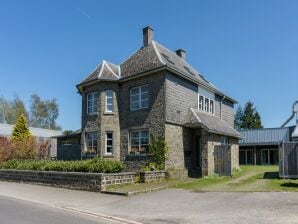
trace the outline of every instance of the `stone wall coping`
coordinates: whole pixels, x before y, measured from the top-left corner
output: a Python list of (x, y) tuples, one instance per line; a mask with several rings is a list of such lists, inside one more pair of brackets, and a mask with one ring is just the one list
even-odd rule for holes
[(72, 172), (54, 171), (47, 171), (31, 170), (27, 170), (9, 169), (0, 169), (0, 173), (2, 171), (6, 172), (10, 172), (31, 173), (38, 173), (53, 174), (70, 175), (78, 175), (95, 176), (99, 176), (97, 177), (104, 176), (115, 176), (132, 175), (136, 175), (136, 172), (130, 172), (112, 173), (100, 173), (82, 172)]
[(166, 173), (166, 171), (142, 171), (139, 173), (149, 174), (162, 173)]

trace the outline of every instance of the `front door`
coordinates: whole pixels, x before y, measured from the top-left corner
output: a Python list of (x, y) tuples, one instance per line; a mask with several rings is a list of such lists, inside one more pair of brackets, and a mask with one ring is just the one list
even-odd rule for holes
[(196, 145), (195, 150), (194, 163), (194, 167), (196, 168), (200, 168), (201, 166), (201, 140), (200, 136), (196, 136), (196, 140), (195, 141)]

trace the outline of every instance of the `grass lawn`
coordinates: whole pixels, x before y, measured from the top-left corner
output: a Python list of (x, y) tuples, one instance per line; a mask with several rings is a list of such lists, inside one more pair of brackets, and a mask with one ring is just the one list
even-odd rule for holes
[(197, 191), (229, 191), (233, 192), (237, 191), (242, 192), (267, 191), (294, 191), (298, 192), (298, 180), (284, 180), (278, 178), (278, 166), (241, 166), (241, 171), (236, 173), (231, 177), (219, 177), (215, 176), (207, 177), (194, 181), (190, 183), (180, 183), (176, 185), (176, 188), (179, 188)]
[(117, 185), (111, 186), (106, 189), (109, 191), (126, 193), (129, 192), (144, 192), (153, 190), (158, 188), (162, 188), (171, 187), (195, 191), (202, 192), (214, 191), (217, 192), (255, 192), (278, 191), (291, 191), (298, 192), (298, 180), (279, 179), (278, 174), (278, 166), (241, 166), (241, 171), (235, 173), (232, 177), (228, 176), (224, 176), (220, 177), (215, 175), (202, 178), (198, 179), (190, 178), (185, 179), (187, 180), (174, 180), (157, 182), (149, 183), (141, 183), (122, 185)]

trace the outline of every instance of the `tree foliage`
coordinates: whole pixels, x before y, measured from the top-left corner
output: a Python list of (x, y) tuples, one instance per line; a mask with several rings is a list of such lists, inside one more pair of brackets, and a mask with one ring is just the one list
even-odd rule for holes
[(22, 114), (29, 120), (30, 126), (41, 128), (60, 130), (61, 128), (56, 122), (59, 115), (59, 110), (57, 102), (55, 98), (50, 100), (42, 100), (37, 94), (33, 94), (31, 97), (30, 115), (27, 111), (24, 102), (16, 95), (12, 101), (7, 101), (4, 97), (0, 97), (0, 123), (15, 124), (18, 118)]
[(13, 100), (11, 101), (6, 100), (4, 97), (1, 97), (0, 100), (0, 122), (2, 123), (15, 124), (18, 118), (19, 117), (23, 114), (27, 119), (28, 117), (28, 113), (25, 107), (25, 105), (23, 101), (16, 95), (15, 95)]
[(164, 170), (165, 168), (165, 162), (167, 157), (168, 147), (164, 137), (162, 136), (158, 138), (151, 136), (151, 141), (149, 147), (149, 153), (152, 158), (152, 163), (149, 163), (147, 167), (145, 167), (149, 170)]
[(37, 94), (33, 94), (31, 97), (30, 119), (30, 124), (34, 127), (45, 128), (59, 130), (61, 129), (61, 127), (57, 125), (56, 120), (58, 118), (59, 114), (58, 103), (57, 105), (56, 99), (48, 100), (42, 100)]
[(253, 103), (254, 102), (248, 101), (243, 108), (240, 105), (237, 109), (235, 114), (235, 118), (234, 122), (235, 128), (240, 129), (252, 129), (261, 128), (263, 127), (262, 124), (260, 115), (257, 110)]
[(25, 141), (29, 139), (31, 135), (28, 125), (26, 117), (22, 114), (21, 114), (16, 123), (13, 130), (12, 135), (12, 140), (15, 141)]

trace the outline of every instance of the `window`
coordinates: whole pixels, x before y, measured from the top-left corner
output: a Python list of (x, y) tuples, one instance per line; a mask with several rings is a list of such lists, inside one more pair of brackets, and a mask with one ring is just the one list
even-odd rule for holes
[(98, 110), (98, 104), (97, 106), (98, 98), (98, 93), (96, 92), (91, 92), (93, 93), (88, 93), (87, 96), (87, 114), (93, 114), (97, 112)]
[(221, 136), (221, 144), (223, 145), (227, 145), (228, 143), (228, 138), (225, 136)]
[(137, 131), (131, 131), (130, 134), (130, 141), (131, 153), (134, 154), (139, 154), (148, 153), (149, 143), (149, 131), (147, 130), (139, 130)]
[(114, 96), (114, 92), (111, 90), (106, 90), (106, 104), (105, 111), (108, 112), (113, 112), (114, 110), (114, 101), (113, 103)]
[(98, 134), (95, 132), (89, 132), (91, 133), (87, 133), (86, 136), (87, 152), (89, 154), (97, 154), (98, 142)]
[(214, 114), (214, 101), (212, 100), (210, 100), (210, 111), (208, 111), (212, 114)]
[(64, 139), (66, 140), (61, 140), (61, 146), (69, 146), (73, 144), (72, 139)]
[(205, 112), (209, 112), (209, 99), (207, 98), (205, 98)]
[(148, 108), (149, 104), (149, 94), (148, 85), (143, 85), (145, 86), (141, 86), (133, 88), (130, 91), (130, 109), (132, 110), (136, 110), (146, 108)]
[(105, 137), (105, 154), (109, 155), (113, 154), (113, 132), (106, 132)]
[(199, 97), (199, 109), (203, 111), (204, 109), (204, 98), (201, 94)]

